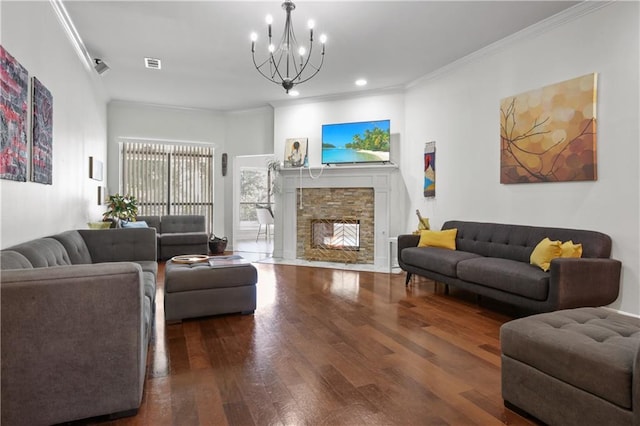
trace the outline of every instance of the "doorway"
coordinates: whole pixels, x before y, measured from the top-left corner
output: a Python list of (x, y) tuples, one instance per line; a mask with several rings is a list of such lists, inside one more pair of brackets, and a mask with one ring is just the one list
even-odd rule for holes
[[(240, 252), (243, 256), (252, 260), (257, 260), (271, 256), (273, 252), (274, 240), (274, 227), (273, 223), (274, 199), (269, 194), (268, 170), (267, 166), (268, 162), (274, 159), (274, 155), (253, 155), (251, 156), (238, 156), (234, 158), (234, 171), (233, 182), (234, 194), (233, 215), (234, 219), (233, 232), (233, 246), (234, 252)], [(264, 214), (257, 215), (259, 209), (267, 209), (271, 216), (271, 220), (264, 219)]]

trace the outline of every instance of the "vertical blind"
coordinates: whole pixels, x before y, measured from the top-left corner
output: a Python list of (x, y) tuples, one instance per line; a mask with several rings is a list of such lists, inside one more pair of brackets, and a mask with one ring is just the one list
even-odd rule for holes
[(204, 215), (208, 233), (213, 229), (213, 171), (214, 151), (213, 147), (201, 146), (158, 144), (141, 142), (124, 142), (122, 159), (123, 163), (123, 193), (134, 196), (139, 200), (139, 215), (193, 214)]

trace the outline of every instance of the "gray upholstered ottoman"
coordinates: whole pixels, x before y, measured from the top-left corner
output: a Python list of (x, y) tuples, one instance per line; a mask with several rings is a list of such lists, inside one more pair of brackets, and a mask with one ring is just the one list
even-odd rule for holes
[(502, 352), (502, 395), (507, 406), (521, 409), (548, 424), (557, 425), (640, 425), (640, 318), (623, 315), (607, 308), (579, 308), (536, 315), (511, 321), (502, 326), (500, 336)]
[(189, 264), (176, 263), (171, 260), (167, 261), (165, 269), (165, 294), (164, 298), (165, 316), (165, 321), (179, 321), (183, 319), (221, 314), (233, 313), (252, 314), (256, 307), (256, 294), (257, 272), (255, 267), (238, 256), (214, 257), (214, 266), (210, 266), (208, 262)]

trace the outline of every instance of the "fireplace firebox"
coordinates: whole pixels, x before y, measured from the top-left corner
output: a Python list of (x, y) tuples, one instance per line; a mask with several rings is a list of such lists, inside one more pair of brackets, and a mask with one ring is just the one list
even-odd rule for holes
[(360, 249), (360, 221), (356, 219), (312, 219), (311, 224), (312, 235), (311, 240), (311, 247), (315, 249), (338, 250), (354, 250), (356, 251)]

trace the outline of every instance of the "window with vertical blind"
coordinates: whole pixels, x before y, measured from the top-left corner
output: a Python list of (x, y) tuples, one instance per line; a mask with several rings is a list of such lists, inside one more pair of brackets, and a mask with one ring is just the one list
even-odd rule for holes
[(123, 193), (135, 196), (139, 202), (139, 215), (193, 214), (204, 215), (208, 233), (212, 231), (213, 225), (213, 182), (214, 148), (207, 146), (177, 145), (140, 142), (124, 142), (122, 153)]

